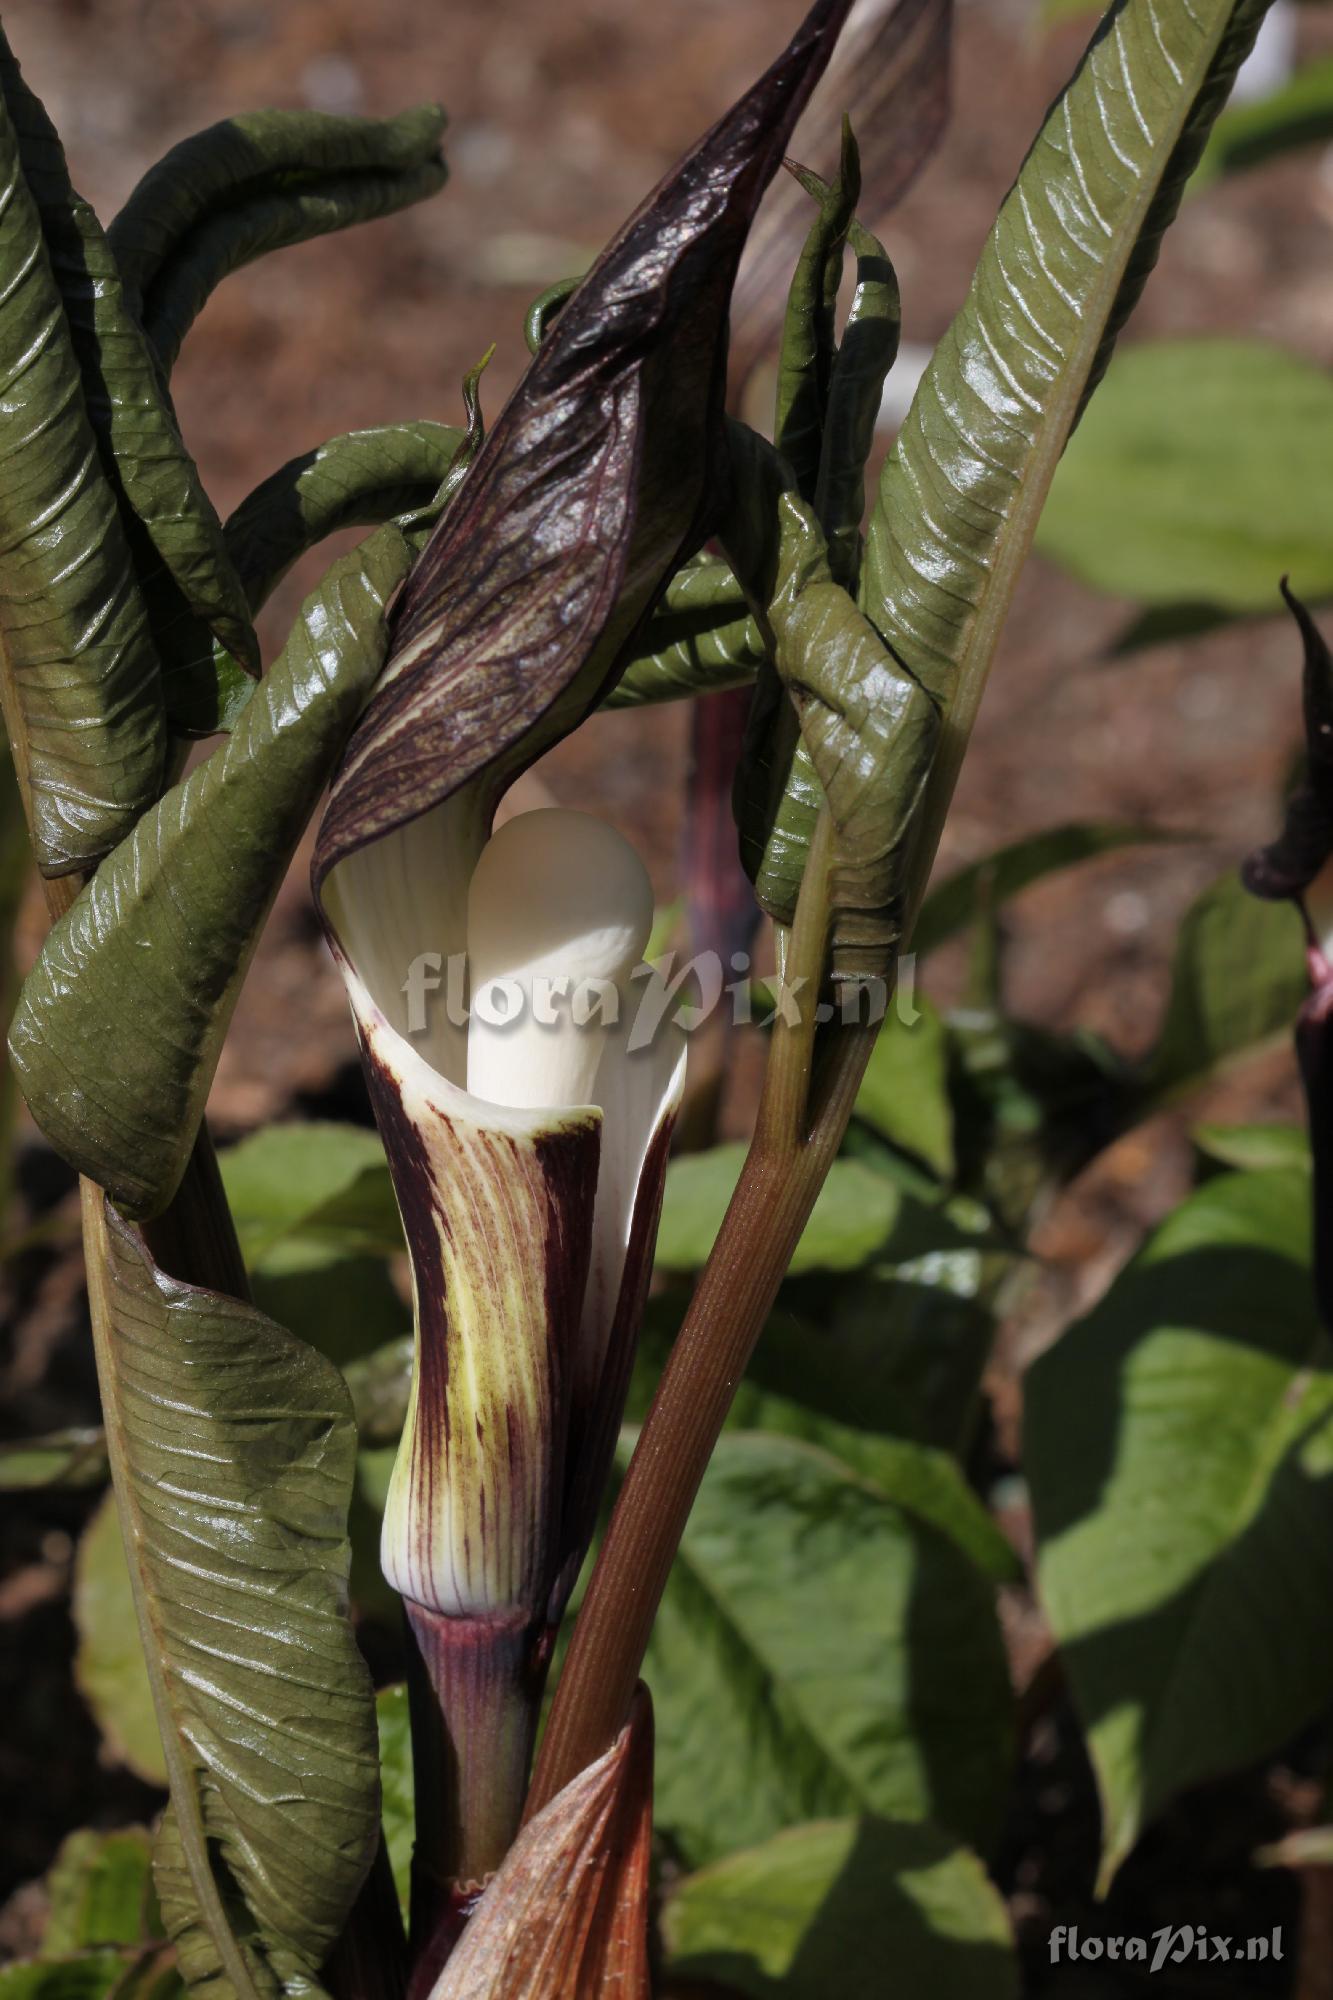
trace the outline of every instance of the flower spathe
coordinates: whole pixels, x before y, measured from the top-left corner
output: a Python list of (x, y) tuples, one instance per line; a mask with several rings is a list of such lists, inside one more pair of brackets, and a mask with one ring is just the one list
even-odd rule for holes
[[(403, 1221), (412, 1269), (416, 1363), (408, 1416), (388, 1492), (381, 1566), (404, 1601), (449, 1728), (449, 1708), (467, 1707), (469, 1744), (488, 1736), (487, 1838), (460, 1837), (473, 1870), (496, 1864), (515, 1827), (549, 1642), (585, 1552), (619, 1424), (651, 1263), (671, 1128), (684, 1076), (683, 1037), (668, 1023), (648, 1048), (633, 1048), (629, 977), (646, 941), (652, 900), (640, 862), (615, 832), (585, 815), (551, 810), (519, 816), (483, 844), (467, 792), (339, 863), (324, 887), (324, 907), (358, 1030), (368, 1082)], [(524, 1005), (512, 1029), (450, 1019), (441, 993), (416, 1034), (409, 1020), (409, 968), (425, 952), (444, 960), (480, 931), (484, 977), (505, 980)], [(532, 1019), (533, 981), (560, 973), (573, 989), (589, 973), (616, 1001), (581, 1027), (563, 1002), (553, 1026)], [(529, 1101), (499, 1104), (466, 1088), (470, 1073)], [(510, 1769), (512, 1797), (494, 1813), (496, 1761)]]

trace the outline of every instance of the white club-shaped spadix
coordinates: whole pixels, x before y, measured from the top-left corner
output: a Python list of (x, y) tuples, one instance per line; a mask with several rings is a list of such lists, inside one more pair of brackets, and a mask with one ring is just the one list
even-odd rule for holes
[(636, 852), (613, 828), (585, 813), (552, 807), (519, 815), (502, 826), (484, 848), (472, 877), (468, 898), (467, 943), (472, 1005), (467, 1048), (468, 1093), (496, 1104), (525, 1108), (574, 1106), (596, 1102), (596, 1080), (609, 1032), (628, 1003), (630, 973), (642, 962), (652, 926), (653, 902), (650, 880)]

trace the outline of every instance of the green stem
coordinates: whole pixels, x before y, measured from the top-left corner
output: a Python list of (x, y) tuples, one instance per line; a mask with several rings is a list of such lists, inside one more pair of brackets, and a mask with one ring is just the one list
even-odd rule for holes
[(662, 1594), (698, 1489), (753, 1349), (841, 1140), (877, 1031), (875, 1026), (833, 1026), (815, 1065), (815, 1013), (827, 946), (832, 829), (825, 807), (812, 842), (787, 955), (786, 979), (808, 981), (795, 995), (799, 1019), (775, 1021), (755, 1137), (712, 1254), (704, 1269), (634, 1452), (580, 1613), (551, 1713), (527, 1806), (529, 1818), (613, 1743), (627, 1715)]

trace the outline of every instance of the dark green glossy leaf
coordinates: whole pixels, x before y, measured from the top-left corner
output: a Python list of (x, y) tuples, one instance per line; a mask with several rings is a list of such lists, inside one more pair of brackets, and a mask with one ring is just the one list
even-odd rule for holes
[(1244, 890), (1238, 875), (1227, 874), (1207, 889), (1188, 910), (1177, 935), (1169, 1001), (1158, 1042), (1143, 1071), (1137, 1102), (1138, 1115), (1145, 1115), (1202, 1083), (1235, 1060), (1276, 1037), (1288, 1035), (1309, 989), (1300, 916), (1290, 904), (1261, 901)]
[(779, 359), (773, 436), (778, 450), (791, 468), (800, 497), (813, 503), (818, 482), (832, 368), (836, 351), (835, 314), (847, 235), (860, 193), (860, 155), (849, 123), (844, 119), (839, 173), (831, 185), (799, 169), (796, 176), (818, 204), (818, 213), (806, 239), (789, 289)]
[(386, 646), (386, 605), (405, 574), (410, 553), (398, 529), (388, 526), (336, 564), (306, 604), (285, 650), (261, 682), (231, 737), (142, 820), (129, 841), (110, 857), (49, 937), (23, 991), (11, 1031), (11, 1055), (33, 1114), (59, 1150), (133, 1214), (153, 1214), (170, 1199), (188, 1159), (232, 1008), (277, 886), (334, 761), (381, 666)]
[(1307, 62), (1277, 88), (1257, 101), (1229, 106), (1218, 119), (1190, 186), (1193, 193), (1223, 176), (1251, 168), (1290, 151), (1333, 139), (1333, 55)]
[(907, 1492), (889, 1495), (823, 1451), (795, 1439), (729, 1431), (719, 1443), (694, 1507), (654, 1632), (646, 1667), (657, 1719), (656, 1823), (697, 1863), (806, 1817), (865, 1810), (916, 1818), (929, 1815), (984, 1840), (992, 1834), (1007, 1780), (1011, 1697), (991, 1585), (950, 1538), (927, 1524), (912, 1509), (913, 1471), (905, 1466)]
[(727, 563), (713, 556), (699, 556), (681, 567), (669, 581), (661, 601), (644, 625), (622, 674), (605, 701), (608, 709), (632, 708), (661, 701), (712, 693), (749, 684), (766, 657), (764, 638), (741, 587)]
[[(849, 125), (844, 124), (842, 167), (832, 186), (807, 168), (794, 168), (797, 180), (820, 205), (820, 217), (811, 232), (790, 296), (779, 381), (776, 437), (780, 454), (792, 469), (802, 498), (812, 501), (828, 543), (835, 580), (854, 590), (859, 571), (866, 463), (872, 448), (885, 380), (896, 357), (902, 327), (897, 278), (882, 244), (849, 211), (846, 192), (860, 186), (859, 156)], [(833, 341), (833, 312), (846, 246), (855, 253), (856, 284), (841, 341)], [(825, 281), (822, 297), (814, 285), (821, 262)]]
[(913, 932), (913, 947), (920, 955), (937, 947), (1010, 898), (1050, 874), (1089, 859), (1130, 846), (1168, 842), (1184, 836), (1151, 827), (1117, 822), (1069, 822), (1009, 843), (979, 861), (962, 868), (930, 891)]
[(8, 108), (0, 105), (0, 267), (6, 274), (0, 302), (0, 635), (4, 650), (3, 693), (8, 734), (30, 792), (34, 847), (44, 875), (57, 876), (90, 867), (122, 838), (157, 795), (166, 757), (166, 726), (158, 657), (113, 488), (105, 474), (87, 407), (75, 347)]
[(424, 421), (381, 426), (338, 436), (290, 461), (253, 491), (228, 519), (225, 531), (228, 552), (241, 579), (251, 609), (257, 611), (301, 554), (341, 529), (393, 522), (406, 533), (429, 514), (467, 433), (445, 425)]
[[(913, 826), (938, 737), (939, 715), (932, 698), (886, 647), (875, 628), (832, 575), (826, 544), (810, 509), (788, 492), (777, 501), (777, 569), (765, 616), (773, 634), (776, 677), (789, 692), (809, 770), (783, 754), (792, 729), (784, 717), (770, 713), (765, 680), (755, 701), (737, 796), (743, 855), (761, 904), (778, 922), (791, 923), (802, 876), (816, 786), (827, 799), (836, 832), (831, 897), (833, 907), (831, 954), (835, 973), (850, 978), (885, 977), (902, 931), (907, 867)], [(765, 579), (739, 535), (730, 541), (723, 537), (738, 572), (762, 604)]]
[(934, 850), (1000, 631), (1055, 467), (1080, 409), (1103, 372), (1115, 338), (1137, 299), (1211, 125), (1265, 11), (1267, 0), (1204, 0), (1186, 9), (1169, 0), (1126, 0), (1107, 15), (1078, 70), (1049, 113), (990, 234), (965, 305), (935, 352), (885, 468), (868, 532), (860, 601), (881, 631), (942, 705), (949, 720), (921, 832), (924, 862)]
[(761, 1845), (735, 1854), (679, 1882), (663, 1915), (669, 1965), (679, 1980), (712, 1982), (698, 1989), (765, 2000), (881, 2000), (895, 1986), (904, 1993), (944, 2000), (1018, 2000), (1019, 1972), (1005, 1906), (976, 1857), (924, 1822), (896, 1824), (870, 1817), (833, 1819), (792, 1827)]
[(38, 208), (55, 278), (61, 293), (84, 388), (84, 398), (106, 475), (118, 493), (163, 671), (167, 713), (174, 723), (206, 728), (217, 717), (218, 701), (210, 661), (210, 634), (251, 674), (258, 672), (258, 650), (241, 587), (224, 547), (220, 523), (183, 443), (144, 335), (126, 305), (114, 255), (94, 212), (72, 187), (59, 137), (0, 34), (0, 86), (16, 130), (25, 178)]
[(418, 817), (482, 774), (482, 814), (516, 772), (597, 704), (635, 628), (676, 566), (698, 548), (713, 501), (713, 439), (724, 388), (727, 302), (749, 222), (847, 12), (848, 0), (818, 0), (786, 52), (649, 197), (564, 304), (410, 579), (396, 623), (393, 655), (332, 789), (313, 865), (317, 883), (353, 851)]
[(873, 444), (886, 379), (897, 356), (901, 329), (901, 309), (897, 278), (882, 244), (853, 217), (848, 229), (848, 243), (855, 256), (855, 290), (832, 369), (814, 507), (829, 544), (830, 561), (836, 581), (854, 590), (861, 560), (861, 524), (865, 509), (865, 469)]
[(172, 1807), (154, 1857), (165, 1922), (193, 1990), (238, 1996), (309, 1992), (346, 1918), (378, 1842), (378, 1773), (373, 1692), (347, 1617), (347, 1514), (355, 1462), (355, 1434), (348, 1394), (334, 1367), (250, 1306), (169, 1279), (154, 1267), (133, 1232), (109, 1215), (104, 1252), (93, 1265), (94, 1318), (117, 1494), (171, 1785)]
[(1097, 589), (1152, 605), (1208, 604), (1230, 614), (1275, 611), (1278, 579), (1289, 574), (1298, 593), (1313, 600), (1333, 593), (1333, 542), (1324, 525), (1333, 515), (1333, 379), (1328, 370), (1268, 342), (1224, 338), (1135, 342), (1118, 356), (1054, 478), (1036, 538), (1039, 550)]
[(1327, 1701), (1325, 1662), (1333, 1645), (1333, 1608), (1326, 1555), (1333, 1532), (1333, 1387), (1309, 1277), (1310, 1183), (1307, 1173), (1277, 1170), (1213, 1179), (1169, 1218), (1094, 1310), (1030, 1369), (1025, 1400), (1026, 1467), (1036, 1508), (1041, 1592), (1088, 1735), (1104, 1809), (1104, 1877), (1113, 1872), (1145, 1825), (1183, 1788), (1271, 1753)]
[(438, 107), (426, 105), (385, 120), (342, 117), (311, 111), (261, 111), (222, 121), (176, 146), (144, 176), (108, 231), (129, 299), (168, 372), (191, 324), (212, 290), (229, 273), (269, 251), (396, 211), (437, 191), (447, 178), (439, 147), (445, 119)]

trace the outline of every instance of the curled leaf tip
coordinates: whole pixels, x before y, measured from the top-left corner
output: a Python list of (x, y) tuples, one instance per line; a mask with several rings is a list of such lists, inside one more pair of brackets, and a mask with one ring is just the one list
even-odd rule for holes
[[(1276, 840), (1254, 851), (1241, 866), (1242, 881), (1253, 894), (1272, 901), (1299, 896), (1312, 889), (1333, 852), (1333, 654), (1308, 609), (1290, 588), (1285, 575), (1280, 582), (1281, 593), (1298, 626), (1303, 646), (1302, 705), (1306, 763), (1305, 777), (1288, 800), (1283, 828)], [(1326, 929), (1311, 912), (1321, 936)]]
[(727, 306), (749, 224), (848, 11), (850, 0), (819, 0), (783, 54), (641, 205), (563, 306), (410, 579), (396, 616), (394, 652), (333, 787), (313, 863), (317, 888), (344, 857), (445, 801), (480, 773), (492, 803), (514, 774), (591, 710), (612, 677), (623, 649), (670, 573), (701, 539), (714, 484), (711, 443), (724, 392)]

